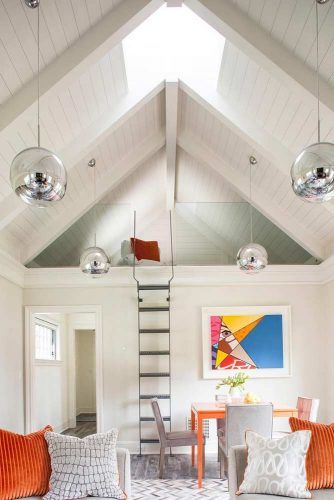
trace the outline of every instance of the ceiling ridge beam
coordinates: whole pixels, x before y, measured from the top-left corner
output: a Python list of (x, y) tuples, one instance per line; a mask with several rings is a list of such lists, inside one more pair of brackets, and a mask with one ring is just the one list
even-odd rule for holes
[[(69, 173), (74, 165), (79, 163), (95, 146), (99, 144), (110, 134), (121, 126), (163, 90), (165, 85), (164, 80), (157, 85), (139, 88), (124, 95), (113, 108), (109, 108), (81, 133), (78, 137), (62, 150), (59, 153)], [(19, 199), (15, 193), (12, 193), (0, 202), (0, 231), (3, 229), (19, 215), (29, 208), (23, 201)]]
[(166, 172), (167, 180), (166, 178), (167, 186), (166, 192), (167, 198), (167, 210), (171, 210), (174, 208), (175, 200), (175, 189), (176, 167), (176, 158), (178, 122), (178, 92), (179, 86), (178, 79), (174, 80), (170, 79), (166, 81), (165, 97), (166, 103)]
[[(274, 203), (255, 186), (252, 188), (252, 205), (301, 246), (314, 256), (321, 259), (325, 259), (325, 249), (323, 245), (298, 222), (290, 215), (284, 212), (278, 204)], [(237, 168), (233, 168), (230, 163), (225, 162), (224, 160), (209, 148), (203, 142), (197, 135), (187, 132), (182, 132), (178, 138), (178, 145), (194, 158), (217, 171), (233, 189), (243, 197), (246, 201), (250, 202), (249, 195), (249, 186), (248, 179), (239, 173)]]
[[(77, 40), (63, 53), (43, 69), (40, 74), (40, 101), (42, 108), (47, 100), (62, 89), (67, 88), (70, 83), (79, 78), (83, 72), (117, 45), (131, 32), (163, 4), (163, 0), (124, 0), (101, 19), (99, 22)], [(36, 101), (37, 75), (1, 106), (0, 123), (0, 133), (9, 127), (17, 128), (17, 122), (24, 112), (35, 112), (33, 108)]]
[(121, 159), (114, 165), (112, 170), (104, 174), (101, 178), (97, 179), (96, 190), (96, 197), (93, 201), (92, 197), (88, 199), (85, 191), (80, 197), (76, 199), (71, 211), (67, 210), (55, 219), (48, 231), (42, 228), (39, 237), (34, 238), (33, 242), (27, 245), (23, 251), (22, 260), (24, 264), (32, 260), (83, 215), (108, 193), (111, 190), (115, 189), (123, 180), (134, 172), (138, 167), (144, 163), (162, 148), (165, 144), (165, 130), (161, 130), (148, 137), (142, 142), (125, 157)]
[[(184, 0), (185, 4), (210, 25), (220, 33), (234, 45), (280, 81), (296, 95), (300, 97), (314, 108), (317, 102), (316, 71), (309, 67), (305, 63), (272, 37), (257, 23), (245, 14), (229, 0)], [(320, 76), (320, 98), (322, 105), (322, 117), (332, 121), (334, 109), (334, 88)]]

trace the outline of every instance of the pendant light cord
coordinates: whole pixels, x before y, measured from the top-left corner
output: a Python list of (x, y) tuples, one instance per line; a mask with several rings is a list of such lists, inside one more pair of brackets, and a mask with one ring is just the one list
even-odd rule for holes
[(319, 67), (319, 21), (318, 4), (317, 0), (315, 0), (316, 6), (316, 60), (317, 82), (317, 102), (318, 124), (318, 143), (320, 143), (320, 135), (321, 137), (320, 128), (320, 88)]
[(38, 145), (38, 149), (40, 146), (40, 3), (37, 8), (37, 131)]
[(249, 178), (250, 184), (249, 188), (250, 206), (250, 233), (251, 237), (250, 239), (250, 243), (253, 243), (253, 216), (252, 197), (252, 164), (250, 160), (249, 165), (250, 170), (249, 174)]
[(94, 193), (93, 191), (94, 203), (93, 209), (94, 211), (94, 247), (96, 247), (96, 240), (97, 242), (96, 234), (97, 222), (96, 205), (95, 200), (96, 202), (96, 172), (95, 174), (96, 165), (94, 165), (93, 170), (93, 185)]

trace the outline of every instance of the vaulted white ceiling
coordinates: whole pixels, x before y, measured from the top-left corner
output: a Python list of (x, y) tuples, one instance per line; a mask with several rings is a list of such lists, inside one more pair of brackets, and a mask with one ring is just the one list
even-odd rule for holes
[[(225, 39), (220, 71), (216, 80), (176, 75), (157, 79), (139, 71), (137, 81), (128, 84), (122, 40), (166, 2), (162, 0), (41, 0), (41, 111), (42, 145), (58, 153), (65, 162), (69, 179), (67, 193), (64, 200), (44, 210), (26, 206), (13, 194), (9, 182), (10, 162), (19, 151), (36, 143), (36, 13), (26, 8), (22, 0), (3, 1), (0, 5), (0, 160), (0, 248), (23, 263), (45, 266), (74, 265), (83, 248), (91, 243), (93, 229), (97, 220), (97, 236), (117, 263), (122, 239), (128, 238), (132, 231), (130, 213), (137, 209), (140, 235), (148, 239), (159, 239), (164, 263), (169, 261), (167, 209), (175, 207), (176, 257), (181, 264), (232, 264), (239, 244), (245, 243), (249, 194), (248, 156), (253, 153), (259, 161), (253, 176), (253, 202), (258, 237), (268, 250), (274, 263), (303, 263), (326, 258), (333, 248), (334, 204), (314, 205), (301, 202), (291, 191), (289, 173), (292, 161), (301, 149), (316, 139), (315, 27), (314, 0), (184, 0), (184, 4), (217, 30)], [(323, 140), (334, 141), (334, 7), (332, 1), (320, 8), (320, 84)], [(93, 157), (97, 160), (97, 200), (93, 199), (92, 177), (86, 163)]]

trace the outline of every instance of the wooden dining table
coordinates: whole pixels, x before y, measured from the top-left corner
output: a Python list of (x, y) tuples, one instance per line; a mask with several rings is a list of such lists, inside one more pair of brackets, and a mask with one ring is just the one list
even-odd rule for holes
[[(202, 488), (203, 472), (203, 421), (206, 419), (215, 419), (224, 418), (226, 413), (225, 406), (214, 402), (207, 403), (192, 403), (191, 408), (191, 428), (194, 432), (196, 429), (196, 421), (197, 423), (197, 459), (198, 481), (198, 488)], [(297, 408), (282, 405), (274, 404), (273, 413), (275, 417), (298, 417), (298, 412)], [(195, 448), (193, 445), (192, 450), (192, 465), (195, 466)]]

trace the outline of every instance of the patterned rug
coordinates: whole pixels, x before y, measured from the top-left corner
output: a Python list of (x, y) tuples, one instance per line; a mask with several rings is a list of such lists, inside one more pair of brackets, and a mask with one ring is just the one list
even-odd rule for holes
[(204, 480), (202, 489), (198, 489), (196, 480), (192, 479), (162, 480), (155, 480), (136, 480), (132, 481), (132, 493), (131, 500), (156, 500), (160, 499), (167, 500), (172, 500), (179, 499), (186, 500), (193, 499), (228, 500), (229, 498), (227, 486), (227, 482), (219, 479), (210, 479)]

